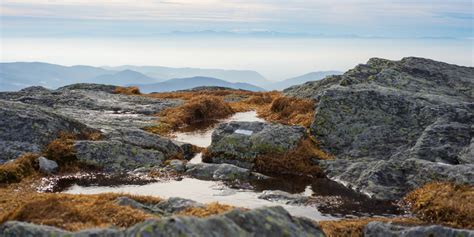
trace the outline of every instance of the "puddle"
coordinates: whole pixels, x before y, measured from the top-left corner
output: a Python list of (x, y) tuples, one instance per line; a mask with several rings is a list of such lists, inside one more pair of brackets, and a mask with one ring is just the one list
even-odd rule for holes
[(244, 189), (233, 189), (221, 182), (199, 180), (191, 178), (185, 178), (179, 181), (174, 181), (153, 183), (142, 185), (125, 185), (113, 187), (99, 187), (95, 186), (87, 187), (74, 185), (67, 190), (66, 193), (77, 194), (93, 194), (109, 192), (118, 192), (143, 195), (148, 195), (157, 196), (165, 198), (174, 197), (179, 197), (191, 199), (203, 203), (215, 202), (248, 208), (255, 208), (265, 206), (270, 206), (281, 205), (294, 215), (301, 216), (317, 220), (325, 220), (336, 219), (333, 216), (320, 213), (317, 208), (305, 206), (294, 206), (277, 203), (257, 198), (260, 193)]
[[(215, 125), (209, 128), (207, 125), (207, 129), (190, 132), (184, 132), (174, 133), (173, 136), (175, 140), (192, 144), (197, 146), (204, 147), (208, 147), (211, 143), (212, 132), (219, 125)], [(230, 117), (226, 119), (220, 120), (217, 122), (221, 123), (225, 123), (233, 121), (239, 121), (244, 122), (242, 121), (253, 122), (255, 121), (262, 122), (266, 121), (257, 117), (256, 111), (250, 111), (248, 112), (237, 113)], [(201, 126), (206, 127), (205, 124)]]
[[(241, 207), (252, 208), (267, 206), (281, 205), (293, 215), (306, 217), (316, 220), (324, 220), (337, 219), (342, 217), (363, 216), (392, 216), (401, 214), (397, 207), (388, 202), (376, 201), (362, 195), (358, 194), (342, 185), (328, 179), (313, 179), (301, 177), (283, 176), (266, 180), (252, 181), (246, 184), (228, 184), (218, 181), (206, 181), (190, 178), (176, 179), (147, 183), (117, 183), (113, 185), (105, 181), (97, 182), (69, 181), (63, 192), (77, 194), (93, 194), (109, 192), (118, 192), (142, 195), (151, 195), (165, 198), (174, 197), (188, 198), (202, 203), (217, 202)], [(299, 194), (312, 198), (308, 205), (291, 205), (259, 199), (257, 198), (264, 190), (280, 190), (294, 194)], [(212, 133), (217, 125), (200, 131), (190, 132), (182, 132), (174, 134), (176, 140), (193, 144), (202, 147), (210, 146)], [(257, 117), (255, 110), (250, 112), (238, 113), (227, 119), (218, 121), (222, 123), (233, 121), (265, 121)], [(202, 163), (201, 154), (197, 154), (190, 162), (195, 163)], [(242, 133), (248, 133), (245, 129)]]

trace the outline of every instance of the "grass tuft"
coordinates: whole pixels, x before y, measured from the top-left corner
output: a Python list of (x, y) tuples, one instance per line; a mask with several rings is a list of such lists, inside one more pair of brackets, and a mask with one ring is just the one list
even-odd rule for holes
[(236, 208), (236, 207), (228, 205), (222, 204), (217, 203), (219, 202), (213, 202), (215, 203), (210, 203), (206, 205), (203, 207), (194, 207), (188, 208), (178, 213), (177, 215), (193, 216), (198, 217), (205, 217), (213, 215), (215, 215), (227, 212), (232, 210)]
[(420, 219), (428, 222), (450, 226), (456, 228), (461, 228), (474, 229), (474, 187), (466, 185), (458, 185), (450, 183), (431, 183), (415, 190), (406, 195), (404, 200), (409, 206), (412, 212)]
[(115, 94), (134, 95), (140, 95), (141, 93), (138, 87), (116, 87), (116, 89), (114, 91)]
[(425, 224), (424, 222), (415, 218), (395, 218), (373, 217), (365, 218), (348, 219), (333, 221), (320, 221), (319, 224), (321, 228), (327, 237), (348, 237), (346, 236), (355, 237), (362, 237), (365, 226), (370, 222), (376, 221), (379, 222), (389, 222), (395, 224), (407, 226), (416, 225), (421, 225)]
[(0, 165), (0, 183), (8, 183), (19, 182), (24, 178), (36, 172), (38, 165), (36, 159), (40, 156), (32, 153), (26, 153), (16, 159), (5, 164)]
[(305, 127), (309, 127), (314, 119), (315, 107), (315, 103), (313, 100), (303, 99), (291, 97), (279, 96), (271, 102), (270, 106), (264, 107), (258, 111), (261, 117), (267, 120), (284, 124), (293, 125), (299, 125)]
[(332, 157), (318, 148), (316, 143), (309, 138), (306, 138), (300, 142), (300, 144), (294, 149), (284, 153), (268, 153), (257, 156), (255, 163), (255, 168), (258, 172), (267, 173), (288, 174), (308, 176), (319, 177), (323, 177), (324, 173), (318, 165), (314, 164), (313, 159), (320, 160), (334, 159)]
[(192, 98), (182, 105), (177, 107), (167, 109), (158, 115), (162, 118), (157, 126), (145, 128), (148, 131), (166, 135), (173, 131), (186, 128), (195, 124), (211, 121), (227, 117), (235, 113), (228, 103), (225, 102), (221, 97), (201, 95), (200, 96)]
[(90, 228), (117, 226), (117, 227), (126, 228), (150, 218), (155, 218), (157, 217), (136, 209), (127, 206), (121, 206), (115, 203), (118, 197), (127, 196), (141, 202), (158, 203), (161, 199), (153, 197), (141, 197), (122, 194), (114, 194), (110, 193), (94, 195), (49, 194), (45, 193), (37, 193), (23, 198), (22, 203), (12, 210), (0, 217), (0, 223), (13, 220), (20, 221), (29, 222), (37, 224), (53, 226), (71, 231), (75, 231)]

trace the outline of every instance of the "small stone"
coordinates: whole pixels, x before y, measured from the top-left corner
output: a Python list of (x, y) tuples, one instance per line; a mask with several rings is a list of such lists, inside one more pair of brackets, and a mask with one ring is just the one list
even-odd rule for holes
[(38, 160), (39, 166), (40, 171), (44, 173), (49, 174), (55, 173), (57, 172), (59, 167), (57, 163), (57, 162), (48, 159), (44, 157), (40, 157), (36, 160)]
[(169, 161), (168, 167), (175, 171), (180, 173), (185, 171), (185, 165), (184, 161), (176, 159), (174, 159)]

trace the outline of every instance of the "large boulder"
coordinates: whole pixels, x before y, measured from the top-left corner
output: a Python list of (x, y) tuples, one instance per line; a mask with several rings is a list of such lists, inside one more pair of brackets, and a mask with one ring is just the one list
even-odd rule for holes
[(39, 152), (49, 143), (58, 137), (61, 132), (76, 134), (94, 132), (95, 130), (74, 119), (61, 115), (49, 109), (17, 102), (0, 100), (0, 151), (0, 163), (13, 159), (26, 152)]
[(336, 161), (325, 161), (321, 163), (329, 177), (377, 198), (392, 199), (401, 197), (406, 191), (435, 180), (460, 182), (474, 184), (473, 174), (474, 170), (473, 154), (474, 114), (474, 68), (457, 66), (420, 58), (405, 58), (400, 61), (393, 61), (375, 58), (369, 60), (367, 64), (360, 65), (340, 76), (331, 76), (318, 82), (310, 82), (285, 90), (286, 95), (314, 99), (318, 101), (315, 118), (311, 126), (311, 131), (322, 147), (337, 157)]
[(212, 163), (226, 163), (233, 164), (240, 167), (251, 169), (254, 165), (254, 161), (258, 155), (269, 153), (284, 153), (296, 147), (305, 136), (305, 128), (298, 126), (289, 126), (278, 124), (271, 124), (259, 122), (230, 122), (218, 126), (212, 135), (212, 142), (208, 150), (203, 159)]
[(456, 229), (437, 225), (427, 226), (404, 226), (396, 225), (388, 223), (376, 222), (371, 222), (364, 228), (364, 236), (367, 237), (461, 237), (459, 236), (468, 237), (474, 237), (474, 230)]
[(303, 218), (292, 217), (288, 212), (281, 207), (266, 207), (247, 211), (247, 210), (236, 209), (226, 213), (205, 218), (179, 216), (146, 221), (124, 230), (110, 229), (105, 229), (85, 230), (77, 232), (68, 232), (55, 228), (30, 224), (21, 222), (7, 222), (0, 226), (0, 236), (10, 237), (17, 236), (73, 236), (103, 236), (114, 237), (137, 236), (179, 236), (181, 237), (190, 236), (278, 236), (299, 237), (310, 236), (315, 237), (324, 236), (323, 232), (315, 223), (310, 220)]

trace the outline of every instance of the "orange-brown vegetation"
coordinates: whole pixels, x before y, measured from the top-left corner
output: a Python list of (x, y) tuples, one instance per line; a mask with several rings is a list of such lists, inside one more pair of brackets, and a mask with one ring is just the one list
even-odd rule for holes
[(474, 229), (474, 186), (462, 185), (458, 185), (450, 183), (431, 183), (415, 190), (406, 195), (404, 200), (409, 206), (414, 214), (420, 219), (432, 223), (440, 224), (458, 228)]
[(291, 97), (280, 96), (271, 101), (270, 105), (259, 110), (259, 116), (267, 120), (290, 125), (300, 125), (304, 127), (309, 127), (314, 119), (315, 107), (315, 103), (313, 100), (303, 99)]
[(373, 217), (368, 218), (345, 219), (334, 221), (323, 221), (319, 222), (319, 224), (324, 233), (329, 237), (362, 237), (364, 228), (369, 222), (377, 221), (378, 222), (387, 222), (395, 224), (408, 226), (413, 225), (421, 225), (425, 224), (424, 222), (415, 218), (393, 218)]
[(306, 139), (302, 140), (296, 148), (284, 153), (268, 153), (259, 155), (255, 160), (255, 169), (260, 172), (267, 173), (289, 174), (300, 175), (308, 175), (316, 177), (325, 176), (319, 166), (313, 163), (312, 159), (326, 160), (334, 158), (332, 157), (317, 147), (317, 144), (309, 138)]
[(192, 216), (201, 217), (205, 217), (213, 215), (215, 215), (227, 212), (232, 210), (236, 208), (236, 207), (228, 205), (222, 204), (217, 203), (219, 202), (213, 202), (215, 203), (210, 203), (206, 205), (203, 207), (194, 207), (188, 208), (178, 213), (178, 215)]
[(79, 139), (96, 140), (101, 138), (101, 133), (84, 133), (86, 132), (78, 134), (60, 133), (58, 138), (47, 145), (42, 154), (27, 153), (9, 162), (0, 165), (0, 183), (7, 183), (18, 182), (30, 175), (37, 174), (38, 168), (37, 158), (42, 155), (57, 162), (60, 166), (60, 172), (84, 170), (86, 168), (91, 168), (76, 162), (75, 153), (73, 146), (75, 139)]
[(6, 183), (19, 182), (24, 178), (35, 173), (37, 169), (38, 165), (36, 159), (40, 156), (32, 153), (28, 153), (21, 156), (16, 159), (5, 164), (0, 165), (0, 183)]
[(31, 192), (24, 196), (19, 197), (8, 193), (2, 192), (5, 189), (0, 189), (1, 197), (0, 202), (15, 206), (14, 208), (4, 208), (8, 209), (0, 215), (0, 223), (12, 220), (21, 221), (53, 226), (73, 231), (89, 228), (98, 227), (107, 227), (111, 226), (128, 227), (148, 219), (157, 217), (128, 206), (121, 206), (116, 203), (117, 197), (126, 196), (141, 202), (158, 203), (161, 199), (153, 197), (142, 197), (123, 194), (110, 194), (112, 193), (93, 195), (79, 195), (48, 193), (39, 193)]
[(158, 115), (162, 118), (157, 126), (149, 127), (145, 130), (161, 134), (166, 134), (170, 132), (185, 128), (188, 126), (195, 124), (227, 117), (236, 112), (220, 97), (201, 95), (191, 99), (182, 105), (180, 106), (167, 109)]
[(150, 97), (154, 98), (167, 99), (176, 99), (189, 100), (198, 96), (204, 95), (211, 96), (215, 96), (223, 98), (235, 97), (246, 98), (250, 96), (260, 94), (260, 92), (255, 92), (240, 90), (203, 90), (199, 91), (184, 91), (172, 92), (156, 93), (144, 95)]
[(139, 88), (137, 87), (116, 87), (116, 89), (114, 91), (115, 94), (134, 95), (139, 95), (141, 94)]
[[(146, 130), (155, 133), (166, 135), (188, 125), (190, 121), (201, 122), (204, 120), (210, 121), (228, 116), (236, 112), (243, 112), (253, 110), (257, 110), (258, 116), (270, 121), (291, 125), (300, 125), (305, 127), (309, 127), (314, 117), (315, 102), (311, 100), (282, 96), (280, 92), (275, 91), (267, 92), (256, 92), (233, 90), (217, 90), (215, 91), (194, 91), (159, 93), (144, 95), (155, 98), (168, 99), (181, 99), (185, 101), (183, 105), (176, 108), (171, 108), (157, 115), (163, 119), (155, 126), (146, 128)], [(198, 120), (193, 120), (193, 113), (197, 112), (192, 108), (199, 108), (198, 103), (206, 103), (206, 100), (196, 100), (199, 98), (220, 98), (221, 103), (203, 105), (206, 109), (207, 113), (199, 113)], [(231, 110), (223, 109), (224, 113), (219, 112), (215, 113), (224, 107), (230, 106)], [(185, 112), (186, 109), (191, 109), (191, 112)], [(208, 106), (217, 106), (213, 108)]]

